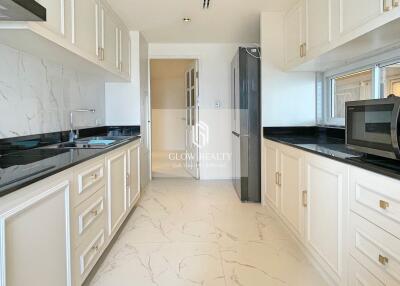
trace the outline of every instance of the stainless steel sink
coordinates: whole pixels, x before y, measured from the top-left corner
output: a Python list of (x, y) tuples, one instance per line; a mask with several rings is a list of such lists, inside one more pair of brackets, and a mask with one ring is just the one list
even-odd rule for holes
[[(105, 149), (111, 146), (113, 146), (124, 141), (125, 140), (129, 138), (130, 137), (124, 137), (122, 136), (120, 137), (104, 136), (101, 136), (97, 137), (92, 137), (81, 139), (79, 139), (73, 142), (66, 142), (52, 145), (44, 147), (44, 149)], [(115, 141), (109, 144), (88, 144), (93, 140), (108, 140)]]

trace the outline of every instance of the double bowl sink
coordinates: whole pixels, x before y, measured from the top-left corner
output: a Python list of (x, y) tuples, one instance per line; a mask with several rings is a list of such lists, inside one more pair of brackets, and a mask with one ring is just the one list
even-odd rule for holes
[(100, 137), (93, 137), (78, 139), (72, 142), (65, 142), (47, 146), (43, 149), (105, 149), (120, 143), (130, 138), (126, 136), (111, 137), (113, 136), (102, 136)]

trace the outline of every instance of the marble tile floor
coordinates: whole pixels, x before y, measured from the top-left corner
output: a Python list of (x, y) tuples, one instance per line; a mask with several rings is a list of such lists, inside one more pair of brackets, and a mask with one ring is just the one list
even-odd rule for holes
[(144, 193), (137, 208), (130, 218), (117, 241), (93, 278), (88, 284), (94, 286), (190, 286), (194, 285), (213, 286), (323, 286), (328, 285), (311, 265), (276, 217), (266, 208), (258, 204), (240, 203), (229, 181), (196, 181), (188, 179), (163, 179), (153, 180)]
[(172, 158), (180, 158), (185, 153), (182, 151), (152, 151), (152, 174), (153, 178), (193, 178), (186, 170), (184, 166), (185, 162), (180, 160), (170, 160), (170, 154), (172, 154)]

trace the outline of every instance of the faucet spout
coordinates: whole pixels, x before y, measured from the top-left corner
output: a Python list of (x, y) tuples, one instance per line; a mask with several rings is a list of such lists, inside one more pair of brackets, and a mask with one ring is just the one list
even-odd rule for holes
[(89, 113), (94, 113), (97, 111), (94, 109), (79, 109), (75, 110), (72, 110), (70, 113), (70, 126), (69, 141), (72, 142), (79, 137), (79, 129), (76, 129), (76, 134), (74, 131), (74, 125), (73, 123), (74, 113), (84, 113), (91, 112)]

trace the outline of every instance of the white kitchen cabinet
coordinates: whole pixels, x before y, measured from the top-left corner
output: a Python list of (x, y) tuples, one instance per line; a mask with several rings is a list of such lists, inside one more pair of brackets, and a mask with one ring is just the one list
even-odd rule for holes
[(128, 174), (127, 172), (128, 190), (128, 208), (131, 209), (134, 207), (140, 196), (140, 142), (136, 142), (130, 145), (127, 150), (128, 166), (127, 165)]
[(108, 218), (108, 234), (111, 238), (115, 234), (117, 230), (122, 223), (124, 218), (127, 213), (127, 183), (126, 179), (127, 175), (127, 154), (125, 149), (119, 149), (106, 157), (107, 181)]
[(79, 49), (88, 54), (95, 57), (99, 58), (101, 52), (99, 49), (99, 30), (100, 26), (99, 19), (99, 2), (96, 0), (87, 0), (83, 1), (79, 0), (73, 0), (73, 14), (74, 18), (73, 27), (73, 36), (72, 41)]
[(306, 4), (306, 36), (305, 55), (311, 56), (315, 54), (318, 54), (320, 50), (330, 44), (331, 40), (332, 27), (331, 26), (331, 0), (305, 0)]
[(32, 285), (51, 286), (57, 285), (62, 286), (71, 286), (70, 233), (69, 196), (72, 174), (64, 173), (62, 177), (50, 178), (11, 195), (2, 200), (3, 207), (9, 199), (14, 197), (18, 203), (0, 213), (0, 255), (1, 259), (0, 266), (0, 284), (10, 286)]
[(346, 247), (344, 242), (346, 238), (346, 228), (348, 201), (348, 167), (345, 165), (330, 159), (307, 153), (305, 159), (305, 178), (306, 202), (305, 206), (306, 210), (306, 214), (305, 223), (306, 227), (305, 242), (307, 247), (327, 273), (339, 284), (345, 280), (345, 259)]
[(352, 257), (350, 257), (349, 262), (349, 273), (348, 286), (386, 286), (374, 276), (366, 269), (361, 265)]
[(365, 218), (376, 225), (400, 239), (400, 185), (400, 181), (355, 167), (350, 167), (350, 209), (354, 212)]
[(280, 209), (282, 216), (286, 221), (289, 226), (296, 235), (297, 237), (302, 238), (304, 231), (304, 217), (302, 179), (304, 164), (302, 154), (302, 152), (297, 149), (284, 146), (280, 147), (280, 155), (279, 157), (280, 161), (279, 165), (280, 169), (279, 177), (280, 195)]
[(118, 45), (119, 61), (120, 65), (119, 68), (121, 73), (128, 77), (130, 76), (130, 70), (131, 64), (130, 66), (131, 54), (130, 55), (131, 44), (130, 35), (128, 31), (124, 28), (119, 28), (118, 31), (119, 38)]
[(346, 34), (365, 24), (369, 21), (380, 16), (383, 12), (383, 5), (391, 5), (388, 0), (367, 0), (369, 1), (361, 0), (340, 0), (340, 35)]
[(400, 285), (400, 263), (399, 259), (400, 249), (400, 240), (355, 213), (351, 212), (350, 216), (349, 241), (350, 254), (367, 270), (380, 281), (382, 281), (381, 285), (393, 286)]
[(39, 23), (45, 27), (45, 28), (58, 35), (64, 38), (65, 34), (65, 24), (66, 24), (65, 20), (68, 15), (65, 14), (66, 9), (66, 5), (71, 3), (70, 0), (35, 0), (40, 4), (46, 8), (47, 18), (47, 22)]
[(265, 180), (265, 191), (264, 189), (265, 198), (274, 208), (279, 209), (279, 187), (278, 183), (279, 169), (279, 152), (277, 144), (271, 141), (264, 140), (264, 152), (265, 172), (264, 176)]
[(305, 55), (304, 50), (306, 38), (305, 31), (306, 31), (305, 22), (305, 12), (304, 1), (302, 0), (297, 4), (285, 15), (284, 22), (285, 53), (285, 65), (292, 65), (301, 63)]
[(100, 15), (101, 19), (100, 30), (100, 46), (103, 50), (102, 60), (107, 67), (114, 70), (120, 72), (119, 66), (120, 67), (118, 51), (119, 51), (119, 41), (118, 22), (113, 13), (109, 9), (108, 7), (104, 5), (104, 1), (102, 1), (100, 7)]

